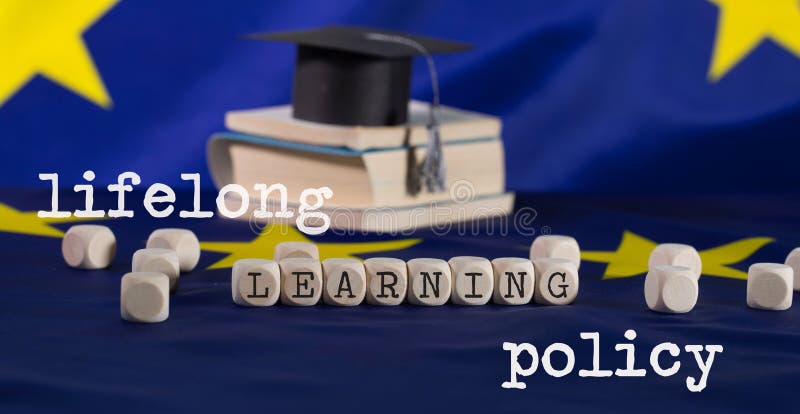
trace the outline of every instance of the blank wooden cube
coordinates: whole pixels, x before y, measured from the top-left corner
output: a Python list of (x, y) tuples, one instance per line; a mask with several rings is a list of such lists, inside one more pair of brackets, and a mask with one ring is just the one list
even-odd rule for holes
[(528, 304), (532, 299), (535, 287), (535, 272), (533, 264), (530, 260), (524, 258), (510, 257), (493, 259), (492, 263), (494, 275), (494, 286), (493, 299), (494, 303), (505, 305), (521, 305)]
[(340, 306), (357, 306), (364, 300), (366, 291), (366, 277), (364, 265), (358, 260), (346, 258), (333, 258), (322, 261), (324, 287), (323, 292), (323, 302), (329, 305)]
[(173, 250), (160, 248), (138, 249), (134, 254), (132, 260), (132, 272), (153, 272), (165, 274), (169, 278), (170, 284), (170, 293), (174, 293), (178, 286), (180, 271), (178, 254)]
[(695, 278), (699, 278), (702, 272), (702, 264), (700, 256), (696, 249), (690, 245), (673, 243), (666, 243), (656, 246), (649, 256), (648, 264), (648, 268), (652, 269), (658, 266), (666, 265), (686, 267), (690, 269)]
[(468, 256), (456, 256), (447, 261), (451, 268), (452, 280), (451, 299), (452, 303), (460, 305), (485, 305), (492, 297), (494, 286), (494, 275), (491, 263), (488, 259), (480, 257)]
[(281, 287), (280, 298), (282, 304), (296, 306), (312, 306), (318, 303), (321, 297), (323, 288), (323, 274), (320, 262), (318, 260), (309, 258), (287, 258), (279, 262), (281, 278)]
[(242, 259), (235, 262), (232, 268), (231, 291), (234, 303), (244, 306), (272, 306), (278, 301), (281, 291), (280, 270), (278, 263), (272, 260), (260, 259)]
[(445, 304), (451, 295), (451, 291), (452, 279), (450, 266), (446, 261), (432, 258), (418, 258), (407, 261), (408, 275), (408, 289), (407, 296), (408, 302), (415, 305), (432, 306), (437, 306)]
[(793, 269), (793, 290), (800, 291), (800, 248), (796, 248), (790, 252), (786, 259), (785, 264), (789, 266)]
[(197, 236), (191, 231), (186, 229), (174, 228), (164, 228), (153, 231), (148, 238), (146, 245), (147, 248), (164, 248), (174, 250), (179, 256), (180, 272), (189, 272), (193, 270), (199, 261), (201, 248)]
[(792, 304), (793, 284), (794, 277), (792, 268), (784, 264), (768, 263), (757, 263), (750, 266), (748, 271), (747, 290), (747, 305), (752, 308), (770, 310), (785, 310), (790, 308)]
[(691, 311), (696, 304), (698, 297), (698, 280), (695, 269), (683, 266), (660, 265), (650, 269), (645, 278), (644, 291), (646, 303), (649, 309), (657, 312), (670, 313), (685, 313)]
[(561, 235), (543, 235), (536, 238), (533, 242), (530, 249), (530, 258), (532, 261), (544, 258), (558, 258), (570, 260), (578, 270), (580, 266), (580, 249), (577, 241), (573, 237)]
[(123, 319), (128, 321), (150, 323), (161, 322), (167, 319), (169, 315), (169, 278), (162, 273), (150, 272), (133, 272), (123, 275), (121, 282), (120, 311)]
[(283, 242), (276, 245), (274, 251), (273, 259), (279, 262), (287, 258), (308, 258), (316, 260), (319, 260), (319, 253), (316, 244), (308, 242)]
[(367, 303), (374, 305), (392, 306), (401, 304), (407, 294), (407, 266), (405, 261), (393, 258), (374, 257), (364, 261), (367, 282), (366, 297)]
[(536, 286), (534, 290), (534, 299), (536, 303), (550, 305), (566, 305), (572, 303), (577, 296), (579, 287), (579, 282), (578, 271), (575, 265), (571, 260), (559, 258), (545, 258), (533, 260), (536, 276)]
[(75, 225), (70, 228), (65, 235), (62, 241), (62, 254), (65, 261), (70, 267), (86, 269), (99, 269), (107, 267), (113, 260), (116, 252), (116, 240), (114, 234), (108, 227), (100, 225)]

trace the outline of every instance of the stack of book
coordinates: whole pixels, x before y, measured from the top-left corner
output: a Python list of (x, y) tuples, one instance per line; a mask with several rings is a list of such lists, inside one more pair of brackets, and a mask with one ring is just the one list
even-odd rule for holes
[[(402, 126), (345, 126), (305, 121), (293, 117), (291, 105), (227, 112), (225, 121), (228, 132), (216, 133), (208, 142), (209, 169), (218, 188), (230, 183), (236, 183), (251, 191), (250, 210), (258, 208), (260, 195), (253, 190), (256, 183), (281, 183), (287, 187), (290, 200), (298, 200), (300, 191), (306, 188), (330, 187), (334, 194), (320, 210), (330, 215), (333, 228), (390, 232), (509, 214), (513, 206), (513, 194), (505, 191), (505, 168), (500, 119), (494, 116), (441, 106), (441, 134), (448, 190), (434, 193), (418, 190), (418, 168), (424, 157), (428, 140), (427, 124), (429, 108), (427, 103), (411, 101), (409, 105), (409, 121)], [(231, 199), (228, 203), (230, 209), (235, 209), (237, 200)]]

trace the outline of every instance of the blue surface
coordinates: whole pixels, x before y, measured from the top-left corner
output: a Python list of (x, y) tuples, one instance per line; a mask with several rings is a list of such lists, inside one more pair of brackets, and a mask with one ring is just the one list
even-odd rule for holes
[[(81, 271), (67, 268), (60, 257), (60, 239), (0, 233), (3, 284), (0, 293), (0, 412), (240, 412), (247, 411), (338, 412), (369, 411), (389, 413), (430, 412), (629, 412), (673, 413), (687, 411), (722, 413), (790, 410), (795, 402), (800, 361), (800, 306), (781, 312), (756, 311), (745, 307), (745, 281), (706, 276), (701, 277), (699, 304), (686, 315), (663, 315), (647, 311), (642, 296), (643, 276), (603, 280), (604, 264), (584, 262), (581, 267), (580, 294), (575, 304), (565, 307), (521, 306), (370, 307), (240, 308), (230, 301), (230, 270), (202, 270), (224, 256), (204, 251), (197, 270), (182, 277), (166, 323), (148, 325), (125, 323), (119, 317), (120, 276), (129, 269), (131, 255), (155, 228), (175, 225), (190, 226), (202, 241), (249, 241), (255, 236), (247, 223), (212, 219), (193, 222), (149, 219), (139, 210), (136, 218), (105, 222), (116, 232), (119, 248), (116, 260), (108, 271)], [(615, 250), (625, 229), (655, 240), (691, 243), (702, 250), (747, 237), (768, 236), (777, 239), (734, 267), (741, 270), (756, 261), (782, 261), (789, 249), (800, 245), (800, 221), (796, 220), (800, 199), (783, 197), (616, 198), (542, 195), (521, 195), (518, 206), (536, 209), (535, 229), (575, 235), (584, 250)], [(560, 341), (569, 344), (576, 352), (576, 370), (565, 378), (552, 378), (539, 371), (526, 379), (527, 390), (504, 390), (499, 386), (508, 377), (508, 354), (500, 349), (503, 341), (535, 343), (540, 353), (547, 344)], [(415, 234), (425, 240), (419, 245), (389, 254), (405, 259), (423, 256), (446, 258), (454, 255), (525, 256), (532, 236), (490, 236), (484, 231), (474, 236)], [(723, 344), (726, 350), (717, 355), (705, 390), (697, 395), (686, 390), (685, 377), (698, 375), (692, 356), (682, 353), (680, 373), (667, 379), (654, 375), (647, 361), (651, 347), (666, 340), (678, 344)], [(579, 332), (601, 332), (601, 369), (623, 367), (623, 357), (612, 349), (627, 328), (638, 331), (636, 365), (649, 371), (645, 378), (579, 379), (577, 370), (591, 367), (591, 343), (579, 339)], [(0, 200), (20, 210), (36, 210), (48, 206), (47, 193), (0, 190)], [(349, 242), (379, 239), (327, 235), (314, 241)], [(63, 196), (61, 208), (75, 208), (78, 198)], [(95, 206), (109, 208), (114, 200), (100, 195)], [(180, 193), (178, 208), (191, 202), (190, 194)], [(213, 205), (214, 194), (204, 194), (203, 206)], [(140, 203), (141, 193), (129, 197), (130, 207)]]
[[(716, 84), (706, 80), (717, 22), (717, 7), (704, 0), (616, 0), (434, 1), (310, 0), (276, 1), (170, 1), (141, 0), (120, 2), (83, 35), (115, 104), (108, 112), (40, 76), (34, 79), (0, 108), (0, 140), (5, 157), (0, 165), (0, 186), (38, 185), (37, 172), (61, 172), (65, 183), (78, 182), (84, 169), (92, 168), (104, 182), (129, 169), (140, 173), (145, 181), (180, 185), (179, 172), (206, 172), (203, 149), (210, 134), (223, 130), (224, 111), (289, 102), (294, 51), (289, 45), (239, 40), (238, 35), (252, 32), (304, 28), (339, 23), (385, 27), (474, 43), (475, 51), (437, 57), (444, 104), (499, 115), (503, 119), (510, 189), (519, 190), (670, 193), (797, 192), (800, 188), (800, 169), (795, 168), (800, 100), (800, 58), (768, 40)], [(428, 100), (431, 88), (422, 62), (416, 63), (412, 96)]]

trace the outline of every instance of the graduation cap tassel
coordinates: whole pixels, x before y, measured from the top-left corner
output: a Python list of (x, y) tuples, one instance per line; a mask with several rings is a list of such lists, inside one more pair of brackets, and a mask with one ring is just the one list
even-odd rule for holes
[(426, 155), (421, 165), (421, 177), (422, 183), (428, 192), (439, 192), (445, 190), (446, 173), (446, 169), (443, 157), (442, 144), (440, 134), (438, 109), (431, 106), (431, 121), (428, 126), (428, 143)]
[(403, 44), (416, 50), (426, 59), (432, 86), (433, 98), (430, 107), (428, 127), (428, 141), (426, 154), (419, 168), (421, 184), (429, 192), (440, 192), (446, 190), (446, 168), (443, 158), (443, 151), (440, 133), (440, 105), (438, 77), (435, 64), (431, 55), (423, 45), (412, 39), (400, 36), (380, 33), (366, 33), (366, 39)]

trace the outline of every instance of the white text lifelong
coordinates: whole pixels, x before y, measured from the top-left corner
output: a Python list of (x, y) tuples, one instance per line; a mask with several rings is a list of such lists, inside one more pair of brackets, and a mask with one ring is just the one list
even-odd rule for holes
[[(84, 208), (72, 212), (59, 210), (58, 181), (58, 173), (42, 173), (38, 175), (40, 180), (51, 181), (51, 209), (38, 211), (38, 218), (64, 218), (72, 216), (83, 218), (102, 218), (106, 216), (113, 218), (130, 218), (134, 216), (134, 211), (125, 208), (125, 193), (133, 191), (133, 186), (141, 184), (141, 177), (136, 172), (124, 172), (118, 175), (116, 183), (107, 186), (108, 192), (117, 193), (117, 208), (106, 211), (94, 209), (94, 186), (90, 184), (76, 184), (73, 188), (76, 193), (84, 192), (85, 196)], [(332, 190), (326, 187), (304, 189), (300, 194), (296, 220), (297, 229), (306, 234), (315, 235), (324, 233), (330, 226), (330, 216), (318, 210), (324, 206), (324, 200), (329, 199), (333, 196)], [(252, 213), (255, 219), (292, 219), (296, 213), (288, 209), (287, 187), (279, 183), (269, 185), (258, 183), (253, 186), (260, 199), (260, 204)], [(220, 215), (230, 218), (239, 218), (249, 211), (250, 195), (247, 189), (238, 184), (228, 184), (221, 188), (216, 199), (216, 207)], [(145, 209), (152, 217), (159, 218), (169, 217), (175, 210), (173, 204), (176, 200), (175, 190), (163, 183), (154, 183), (146, 189), (143, 205)], [(179, 175), (183, 181), (193, 181), (193, 210), (179, 210), (179, 218), (209, 218), (214, 216), (214, 212), (200, 210), (200, 173), (183, 173)], [(279, 196), (280, 209), (276, 211), (267, 210), (269, 195), (276, 191)], [(230, 195), (241, 200), (236, 210), (231, 210), (226, 203)], [(83, 173), (83, 179), (90, 183), (95, 179), (95, 172), (88, 170)], [(308, 224), (309, 219), (315, 222), (313, 226)]]

